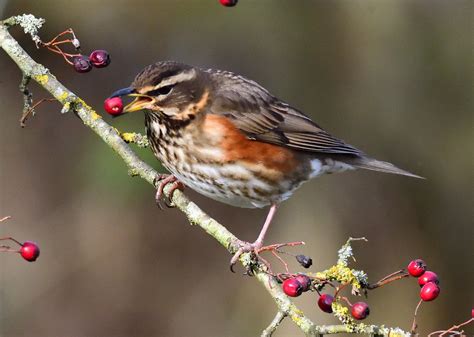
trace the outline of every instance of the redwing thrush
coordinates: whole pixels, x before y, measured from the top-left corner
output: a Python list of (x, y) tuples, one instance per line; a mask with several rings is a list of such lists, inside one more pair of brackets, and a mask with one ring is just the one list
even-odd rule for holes
[(132, 96), (136, 99), (124, 108), (124, 112), (144, 110), (147, 134), (153, 153), (173, 175), (164, 180), (158, 189), (160, 197), (164, 184), (178, 180), (203, 195), (234, 206), (249, 208), (260, 208), (270, 205), (269, 213), (258, 237), (254, 243), (238, 242), (238, 251), (230, 261), (233, 265), (241, 253), (252, 250), (258, 252), (262, 247), (265, 234), (275, 213), (278, 204), (289, 198), (302, 183), (325, 173), (335, 173), (359, 168), (414, 177), (419, 177), (389, 163), (370, 158), (358, 149), (329, 134), (303, 113), (277, 98), (255, 82), (230, 72), (195, 67), (177, 62), (165, 61), (148, 66), (137, 75), (130, 87), (116, 91), (111, 97)]

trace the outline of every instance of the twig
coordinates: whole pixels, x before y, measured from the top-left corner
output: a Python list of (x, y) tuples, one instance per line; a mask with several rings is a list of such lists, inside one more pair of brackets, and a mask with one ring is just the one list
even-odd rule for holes
[(462, 335), (463, 333), (463, 331), (455, 331), (458, 329), (464, 326), (473, 322), (474, 322), (474, 318), (471, 318), (466, 321), (457, 325), (453, 325), (452, 327), (447, 330), (441, 330), (433, 332), (428, 335), (428, 337), (433, 336), (437, 334), (439, 334), (439, 336), (437, 337), (441, 337), (447, 334), (448, 333), (452, 333), (456, 335)]
[(261, 335), (261, 337), (268, 337), (272, 336), (275, 331), (276, 331), (278, 327), (286, 316), (287, 316), (287, 314), (281, 311), (278, 311), (276, 315), (270, 324), (266, 329), (264, 329)]
[(44, 102), (48, 102), (57, 101), (56, 99), (52, 98), (43, 98), (34, 104), (32, 106), (30, 101), (29, 105), (30, 103), (30, 106), (26, 111), (24, 110), (20, 119), (20, 123), (21, 127), (25, 127), (26, 125), (26, 121), (29, 117), (29, 116), (33, 114), (34, 116), (35, 111), (34, 109), (38, 106)]
[(378, 288), (397, 280), (410, 276), (409, 275), (404, 269), (398, 271), (388, 275), (383, 278), (375, 283), (376, 284), (371, 284), (366, 287), (366, 288), (370, 290)]
[(413, 322), (412, 324), (411, 331), (412, 335), (416, 335), (416, 331), (417, 327), (416, 319), (418, 311), (423, 301), (421, 298), (417, 305), (414, 314)]
[(6, 216), (2, 218), (1, 217), (0, 222), (2, 222), (11, 218), (11, 216)]

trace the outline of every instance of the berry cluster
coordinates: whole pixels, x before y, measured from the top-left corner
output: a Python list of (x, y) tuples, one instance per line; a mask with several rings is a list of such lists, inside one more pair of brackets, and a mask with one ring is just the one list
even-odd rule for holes
[[(322, 311), (328, 313), (333, 313), (332, 305), (336, 297), (337, 298), (343, 300), (349, 304), (352, 317), (357, 320), (363, 320), (369, 315), (370, 311), (368, 304), (364, 302), (359, 302), (352, 304), (344, 297), (338, 297), (339, 290), (337, 290), (335, 296), (326, 293), (320, 294), (317, 304)], [(282, 284), (282, 289), (287, 296), (294, 297), (298, 297), (304, 292), (311, 290), (315, 290), (319, 293), (318, 287), (313, 282), (312, 278), (304, 274), (290, 274), (282, 275), (283, 277), (287, 277)], [(312, 264), (312, 259), (304, 255), (296, 255), (295, 257), (299, 264), (305, 268), (309, 268)]]
[(424, 301), (431, 301), (437, 298), (440, 292), (439, 279), (436, 273), (427, 270), (426, 264), (423, 260), (419, 259), (415, 259), (410, 262), (407, 267), (407, 270), (410, 275), (414, 277), (418, 277), (418, 283), (421, 288), (420, 293), (420, 298)]
[[(311, 275), (285, 273), (287, 274), (278, 274), (277, 278), (282, 281), (282, 289), (287, 296), (294, 297), (298, 297), (303, 293), (312, 290), (318, 292), (319, 296), (317, 303), (319, 308), (324, 312), (332, 314), (335, 309), (334, 304), (337, 300), (338, 304), (343, 301), (349, 305), (349, 312), (353, 319), (358, 320), (364, 320), (370, 313), (370, 309), (367, 303), (360, 301), (353, 304), (345, 297), (340, 295), (340, 291), (349, 284), (342, 283), (338, 285), (327, 279), (322, 279)], [(425, 262), (420, 259), (415, 259), (409, 263), (406, 270), (402, 269), (383, 278), (375, 284), (366, 284), (362, 286), (364, 291), (374, 289), (397, 280), (410, 276), (417, 277), (421, 288), (420, 295), (420, 303), (424, 301), (431, 301), (437, 298), (440, 292), (439, 283), (439, 279), (436, 273), (428, 270)], [(313, 263), (309, 257), (302, 255), (297, 255), (296, 258), (299, 264), (307, 269)], [(335, 289), (335, 294), (319, 293), (325, 285), (329, 285)]]
[[(39, 45), (44, 47), (53, 52), (62, 55), (66, 62), (74, 67), (75, 70), (80, 73), (85, 73), (91, 71), (92, 67), (101, 68), (108, 66), (110, 63), (110, 56), (108, 52), (104, 50), (95, 50), (88, 56), (84, 55), (80, 53), (80, 43), (72, 29), (67, 29), (67, 30), (57, 35), (55, 38), (48, 42), (40, 42)], [(63, 51), (60, 46), (66, 45), (64, 44), (72, 44), (76, 51), (76, 53), (68, 53)], [(70, 33), (71, 38), (60, 39)]]
[(72, 58), (72, 64), (77, 72), (83, 73), (91, 71), (93, 66), (97, 68), (102, 68), (108, 66), (110, 63), (110, 56), (107, 51), (103, 50), (94, 50), (89, 56), (81, 55), (82, 54), (77, 55)]

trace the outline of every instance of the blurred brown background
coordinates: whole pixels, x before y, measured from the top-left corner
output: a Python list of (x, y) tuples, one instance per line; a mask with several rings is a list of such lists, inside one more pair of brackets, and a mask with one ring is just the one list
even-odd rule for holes
[[(16, 28), (11, 31), (34, 58), (48, 67), (67, 86), (101, 112), (103, 99), (116, 89), (127, 86), (142, 67), (158, 60), (171, 59), (202, 66), (231, 70), (260, 82), (276, 95), (305, 111), (327, 130), (375, 156), (426, 177), (426, 181), (369, 172), (358, 172), (327, 176), (306, 184), (281, 208), (266, 243), (305, 239), (307, 246), (297, 251), (313, 256), (315, 271), (335, 263), (337, 250), (348, 236), (367, 236), (369, 243), (356, 243), (357, 267), (367, 271), (372, 281), (406, 265), (411, 258), (422, 257), (441, 278), (442, 291), (438, 300), (424, 305), (419, 315), (421, 335), (468, 319), (473, 302), (472, 287), (474, 283), (472, 213), (473, 132), (472, 126), (473, 50), (472, 1), (311, 1), (243, 0), (234, 8), (223, 8), (216, 0), (172, 1), (52, 1), (0, 0), (0, 18), (29, 12), (48, 20), (40, 35), (46, 40), (72, 26), (81, 40), (84, 52), (105, 48), (113, 55), (111, 67), (78, 75), (57, 56), (37, 48)], [(190, 226), (180, 212), (171, 209), (160, 212), (154, 203), (154, 190), (138, 178), (130, 178), (123, 162), (72, 114), (59, 115), (60, 106), (51, 102), (40, 107), (25, 129), (18, 127), (22, 101), (18, 88), (20, 71), (4, 53), (0, 51), (0, 216), (11, 215), (13, 219), (1, 225), (0, 234), (39, 242), (42, 254), (36, 263), (27, 263), (15, 255), (0, 255), (0, 336), (257, 336), (275, 314), (275, 305), (257, 281), (228, 271), (229, 254), (198, 228)], [(417, 282), (411, 278), (370, 293), (371, 316), (366, 321), (409, 329), (418, 296)], [(267, 211), (239, 209), (213, 202), (188, 190), (190, 197), (242, 239), (254, 240)], [(336, 319), (318, 310), (314, 293), (295, 300), (316, 323), (337, 323)], [(142, 113), (113, 120), (103, 117), (121, 130), (143, 131)], [(298, 330), (287, 320), (275, 336), (301, 335)], [(148, 150), (138, 150), (144, 159), (160, 169)], [(41, 88), (34, 86), (35, 99), (47, 96)]]

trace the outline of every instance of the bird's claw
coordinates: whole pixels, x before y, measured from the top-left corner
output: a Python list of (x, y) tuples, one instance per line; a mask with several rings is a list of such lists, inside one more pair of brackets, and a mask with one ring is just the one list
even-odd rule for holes
[[(288, 265), (278, 254), (283, 252), (279, 248), (286, 247), (290, 247), (302, 245), (306, 244), (302, 241), (275, 244), (264, 246), (262, 242), (256, 241), (253, 243), (238, 240), (234, 243), (238, 248), (236, 253), (235, 253), (230, 261), (230, 269), (233, 273), (234, 271), (233, 267), (239, 259), (242, 254), (251, 252), (258, 262), (262, 262), (261, 263), (268, 273), (273, 274), (272, 268), (270, 263), (259, 254), (266, 251), (271, 252), (283, 265), (288, 273)], [(247, 266), (245, 275), (252, 276), (254, 275), (254, 271), (251, 266)]]
[[(156, 193), (155, 198), (156, 203), (160, 209), (164, 209), (162, 203), (162, 198), (167, 208), (171, 208), (175, 207), (172, 201), (173, 195), (176, 189), (183, 190), (185, 186), (179, 181), (178, 181), (176, 177), (172, 175), (162, 174), (158, 174), (154, 180), (154, 184), (157, 189)], [(164, 194), (164, 189), (167, 184), (172, 184), (172, 186), (168, 197), (163, 198)]]
[[(257, 241), (253, 243), (245, 242), (246, 241), (236, 240), (238, 241), (234, 244), (239, 247), (236, 252), (231, 259), (229, 265), (231, 272), (235, 272), (234, 270), (234, 266), (237, 262), (242, 254), (247, 253), (253, 253), (258, 259), (258, 254), (263, 245), (263, 243)], [(252, 276), (253, 272), (251, 268), (249, 267), (248, 266), (245, 275)]]

